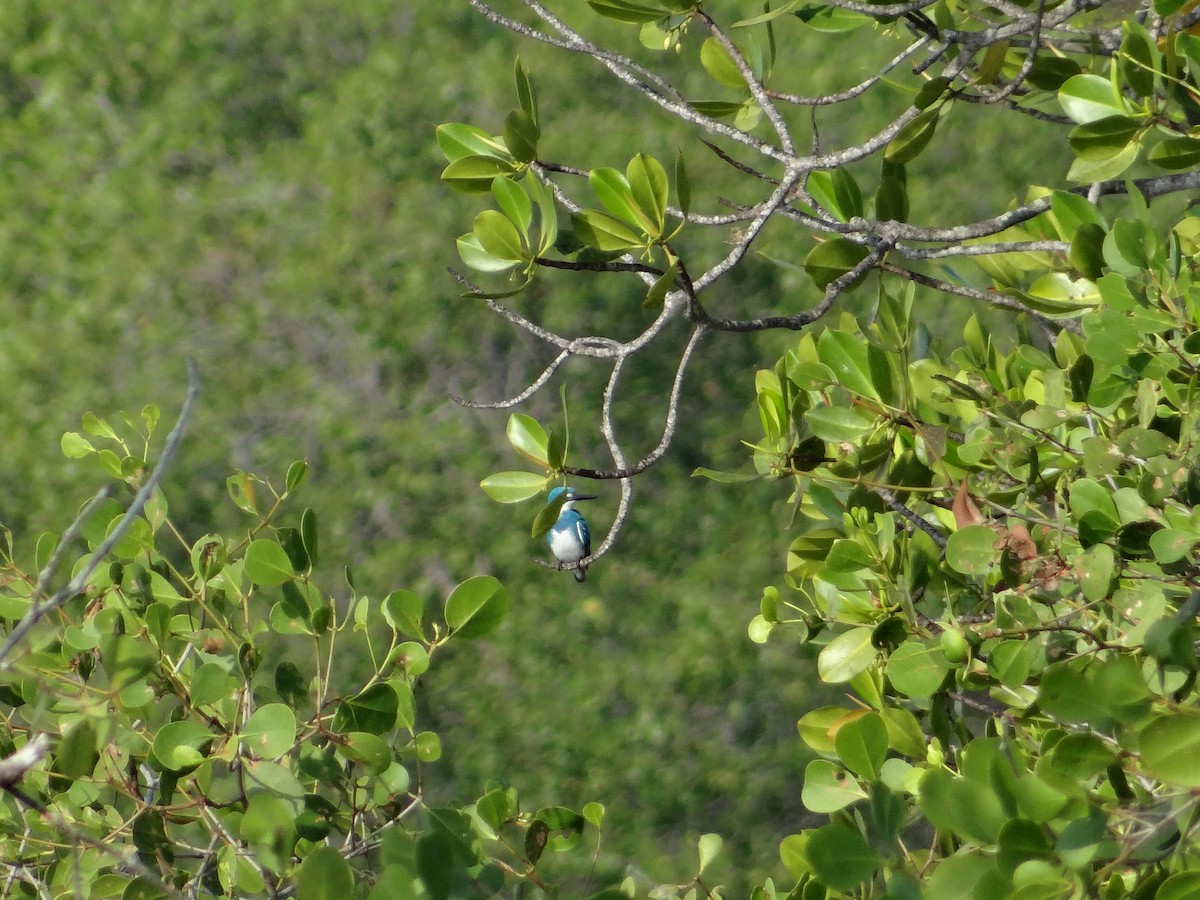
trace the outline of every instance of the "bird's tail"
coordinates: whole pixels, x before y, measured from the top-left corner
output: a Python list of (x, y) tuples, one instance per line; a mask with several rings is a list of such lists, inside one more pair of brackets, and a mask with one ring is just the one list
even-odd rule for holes
[(581, 567), (572, 570), (575, 580), (579, 583), (583, 583), (586, 578), (586, 569)]

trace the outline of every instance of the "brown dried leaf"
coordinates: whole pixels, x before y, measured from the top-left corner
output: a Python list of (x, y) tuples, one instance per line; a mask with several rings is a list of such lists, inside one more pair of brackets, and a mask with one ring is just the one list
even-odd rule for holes
[(965, 477), (952, 503), (952, 511), (957, 528), (961, 529), (971, 525), (980, 524), (984, 521), (984, 517), (968, 491)]

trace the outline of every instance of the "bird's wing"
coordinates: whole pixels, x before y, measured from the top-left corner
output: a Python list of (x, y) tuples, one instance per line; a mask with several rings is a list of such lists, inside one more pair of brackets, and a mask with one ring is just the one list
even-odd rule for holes
[(576, 535), (584, 550), (584, 555), (590, 555), (591, 550), (590, 531), (585, 519), (580, 516), (576, 518), (574, 525)]

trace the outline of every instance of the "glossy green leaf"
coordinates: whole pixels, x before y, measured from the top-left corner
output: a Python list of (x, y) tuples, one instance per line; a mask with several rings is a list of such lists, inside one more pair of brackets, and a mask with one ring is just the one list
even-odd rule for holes
[(841, 823), (824, 826), (811, 833), (806, 848), (806, 856), (821, 883), (837, 890), (848, 891), (872, 877), (882, 861), (858, 830)]
[(1077, 158), (1071, 166), (1067, 174), (1068, 179), (1076, 182), (1085, 183), (1114, 179), (1126, 171), (1137, 158), (1140, 150), (1140, 144), (1134, 140), (1113, 156), (1094, 159)]
[(1200, 753), (1200, 716), (1190, 713), (1173, 713), (1156, 718), (1143, 728), (1138, 736), (1142, 769), (1150, 776), (1173, 786), (1194, 790), (1200, 788), (1200, 769), (1194, 764)]
[(213, 734), (206, 728), (193, 720), (183, 720), (164, 724), (154, 736), (152, 748), (155, 757), (165, 769), (174, 772), (180, 772), (192, 769), (199, 765), (204, 759), (201, 748), (213, 740)]
[(523, 109), (509, 111), (505, 117), (503, 127), (503, 133), (505, 144), (512, 157), (519, 162), (528, 163), (536, 160), (538, 144), (540, 137), (540, 129), (530, 114)]
[(853, 217), (863, 215), (864, 210), (860, 188), (850, 173), (844, 168), (839, 168), (832, 171), (820, 170), (814, 172), (809, 176), (808, 187), (809, 192), (818, 203), (840, 221), (844, 222)]
[(333, 719), (332, 729), (340, 733), (363, 732), (375, 735), (381, 735), (395, 727), (399, 701), (395, 690), (388, 683), (376, 683), (353, 697), (347, 697), (339, 703)]
[(835, 734), (835, 749), (842, 762), (857, 775), (868, 781), (877, 780), (888, 750), (887, 729), (878, 714), (870, 712), (843, 724)]
[(1000, 551), (998, 547), (999, 539), (996, 532), (986, 525), (969, 525), (951, 534), (946, 544), (946, 559), (951, 568), (966, 575), (980, 576), (988, 574), (999, 561)]
[(423, 600), (414, 592), (406, 590), (397, 590), (388, 594), (381, 604), (381, 610), (385, 620), (390, 627), (399, 633), (415, 637), (422, 637), (423, 630), (421, 625), (424, 606)]
[(657, 227), (650, 233), (655, 237), (662, 234), (668, 200), (669, 185), (665, 170), (659, 161), (640, 153), (635, 155), (628, 165), (626, 172), (626, 177), (634, 202), (644, 215)]
[(479, 485), (489, 497), (500, 503), (515, 503), (531, 499), (544, 491), (553, 478), (552, 475), (533, 473), (521, 471), (512, 471), (493, 474), (482, 480)]
[(393, 762), (392, 752), (387, 741), (375, 734), (362, 732), (350, 732), (342, 735), (343, 741), (337, 747), (345, 757), (353, 762), (361, 764), (368, 774), (379, 775), (386, 771)]
[(435, 132), (438, 144), (447, 161), (452, 163), (460, 159), (471, 157), (489, 157), (508, 162), (508, 154), (502, 142), (478, 127), (457, 123), (438, 125)]
[(1063, 191), (1054, 191), (1051, 197), (1051, 207), (1053, 214), (1065, 237), (1069, 240), (1081, 224), (1093, 224), (1103, 228), (1107, 227), (1107, 222), (1097, 207), (1081, 195)]
[(511, 178), (497, 177), (492, 184), (491, 192), (501, 210), (520, 234), (527, 234), (532, 225), (533, 205), (525, 189)]
[(1125, 116), (1129, 112), (1127, 103), (1114, 88), (1112, 84), (1107, 78), (1091, 74), (1081, 74), (1068, 79), (1058, 91), (1059, 102), (1067, 116), (1080, 125), (1113, 116)]
[(513, 175), (516, 171), (516, 165), (509, 160), (489, 155), (473, 155), (456, 159), (442, 170), (440, 177), (456, 190), (465, 193), (485, 193), (490, 191), (492, 183), (497, 176)]
[(818, 671), (822, 680), (827, 683), (843, 683), (849, 681), (874, 663), (877, 652), (871, 640), (873, 629), (866, 627), (858, 627), (839, 634), (822, 649), (818, 656)]
[(478, 271), (496, 273), (510, 270), (518, 264), (518, 260), (498, 258), (485, 250), (477, 235), (472, 233), (457, 238), (456, 248), (460, 257), (467, 266)]
[(933, 107), (923, 111), (903, 126), (893, 139), (888, 143), (884, 156), (888, 162), (896, 164), (906, 164), (919, 156), (932, 139), (936, 131), (939, 117), (940, 107)]
[(719, 834), (710, 833), (702, 835), (699, 839), (698, 846), (699, 866), (697, 870), (697, 876), (705, 871), (720, 852), (723, 845), (723, 841)]
[(242, 729), (242, 739), (247, 747), (255, 756), (266, 759), (275, 759), (290, 750), (296, 741), (296, 722), (295, 715), (289, 707), (281, 703), (271, 703), (260, 707), (253, 713)]
[(1090, 161), (1108, 160), (1118, 155), (1128, 146), (1143, 125), (1137, 120), (1127, 116), (1114, 115), (1090, 121), (1076, 126), (1069, 134), (1068, 139), (1072, 150), (1078, 158)]
[(823, 332), (817, 340), (817, 351), (819, 359), (834, 375), (838, 383), (860, 397), (878, 399), (879, 395), (875, 388), (869, 358), (868, 346), (861, 338), (850, 332), (830, 329)]
[(869, 254), (867, 249), (844, 238), (833, 238), (816, 245), (804, 260), (804, 268), (816, 286), (823, 290), (831, 283), (855, 268)]
[(466, 639), (478, 638), (490, 632), (503, 620), (508, 608), (508, 593), (501, 583), (492, 576), (477, 576), (460, 583), (447, 598), (445, 614), (447, 624), (456, 637)]
[(1129, 18), (1124, 23), (1126, 34), (1121, 44), (1118, 58), (1119, 70), (1124, 81), (1140, 99), (1148, 97), (1155, 91), (1155, 73), (1161, 68), (1161, 60), (1155, 40), (1141, 24)]
[(283, 547), (275, 541), (267, 539), (259, 539), (249, 543), (244, 556), (244, 570), (246, 575), (254, 583), (261, 586), (274, 586), (292, 580), (296, 574), (291, 561)]
[(473, 226), (473, 233), (480, 247), (489, 255), (497, 259), (518, 262), (529, 256), (526, 247), (527, 239), (506, 215), (496, 210), (484, 210), (476, 216)]
[(801, 794), (801, 800), (805, 807), (812, 812), (820, 814), (827, 814), (835, 812), (859, 800), (866, 798), (866, 793), (852, 776), (843, 768), (828, 760), (818, 759), (810, 762), (805, 769)]
[(628, 24), (640, 24), (653, 21), (664, 16), (663, 10), (632, 3), (625, 0), (587, 0), (589, 6), (600, 15), (616, 21)]
[(700, 60), (703, 67), (710, 76), (722, 85), (740, 90), (746, 90), (746, 82), (736, 64), (722, 45), (715, 38), (709, 37), (702, 44), (700, 54)]
[(1200, 161), (1200, 139), (1189, 137), (1166, 138), (1152, 148), (1147, 157), (1148, 161), (1162, 168), (1173, 171), (1180, 171), (1194, 168)]
[(573, 231), (580, 241), (601, 251), (623, 251), (637, 249), (645, 245), (645, 238), (634, 231), (620, 220), (598, 210), (584, 210), (579, 214), (573, 214), (571, 218)]
[(875, 417), (869, 413), (860, 412), (854, 409), (838, 407), (816, 407), (805, 414), (805, 423), (817, 437), (827, 441), (841, 442), (846, 441), (857, 442), (875, 427)]
[(931, 696), (940, 686), (951, 667), (937, 643), (927, 645), (914, 638), (909, 638), (889, 656), (885, 669), (886, 676), (895, 689), (908, 696), (917, 699)]
[(115, 690), (120, 690), (134, 683), (153, 671), (158, 662), (158, 653), (149, 642), (132, 635), (118, 634), (116, 635), (103, 635), (100, 640), (100, 651), (102, 664), (108, 675), (110, 687)]
[(543, 426), (535, 419), (529, 415), (517, 413), (510, 415), (506, 427), (506, 435), (513, 448), (521, 455), (535, 464), (548, 465), (548, 436)]

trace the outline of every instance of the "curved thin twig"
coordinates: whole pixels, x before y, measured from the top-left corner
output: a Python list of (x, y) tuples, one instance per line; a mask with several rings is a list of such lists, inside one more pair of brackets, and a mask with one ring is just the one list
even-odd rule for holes
[[(87, 561), (67, 584), (43, 601), (39, 601), (39, 593), (43, 595), (46, 586), (53, 574), (49, 565), (39, 578), (40, 592), (35, 592), (30, 609), (10, 633), (0, 652), (0, 671), (9, 669), (8, 657), (14, 649), (44, 617), (66, 604), (71, 598), (84, 591), (91, 576), (128, 532), (164, 476), (172, 461), (183, 435), (184, 429), (192, 413), (200, 388), (198, 367), (193, 359), (187, 362), (188, 378), (188, 389), (179, 417), (168, 434), (158, 460), (146, 481), (138, 491), (125, 514)], [(64, 534), (62, 543), (67, 542), (67, 536), (77, 534), (84, 517), (94, 509), (101, 496), (97, 495), (85, 508)]]

